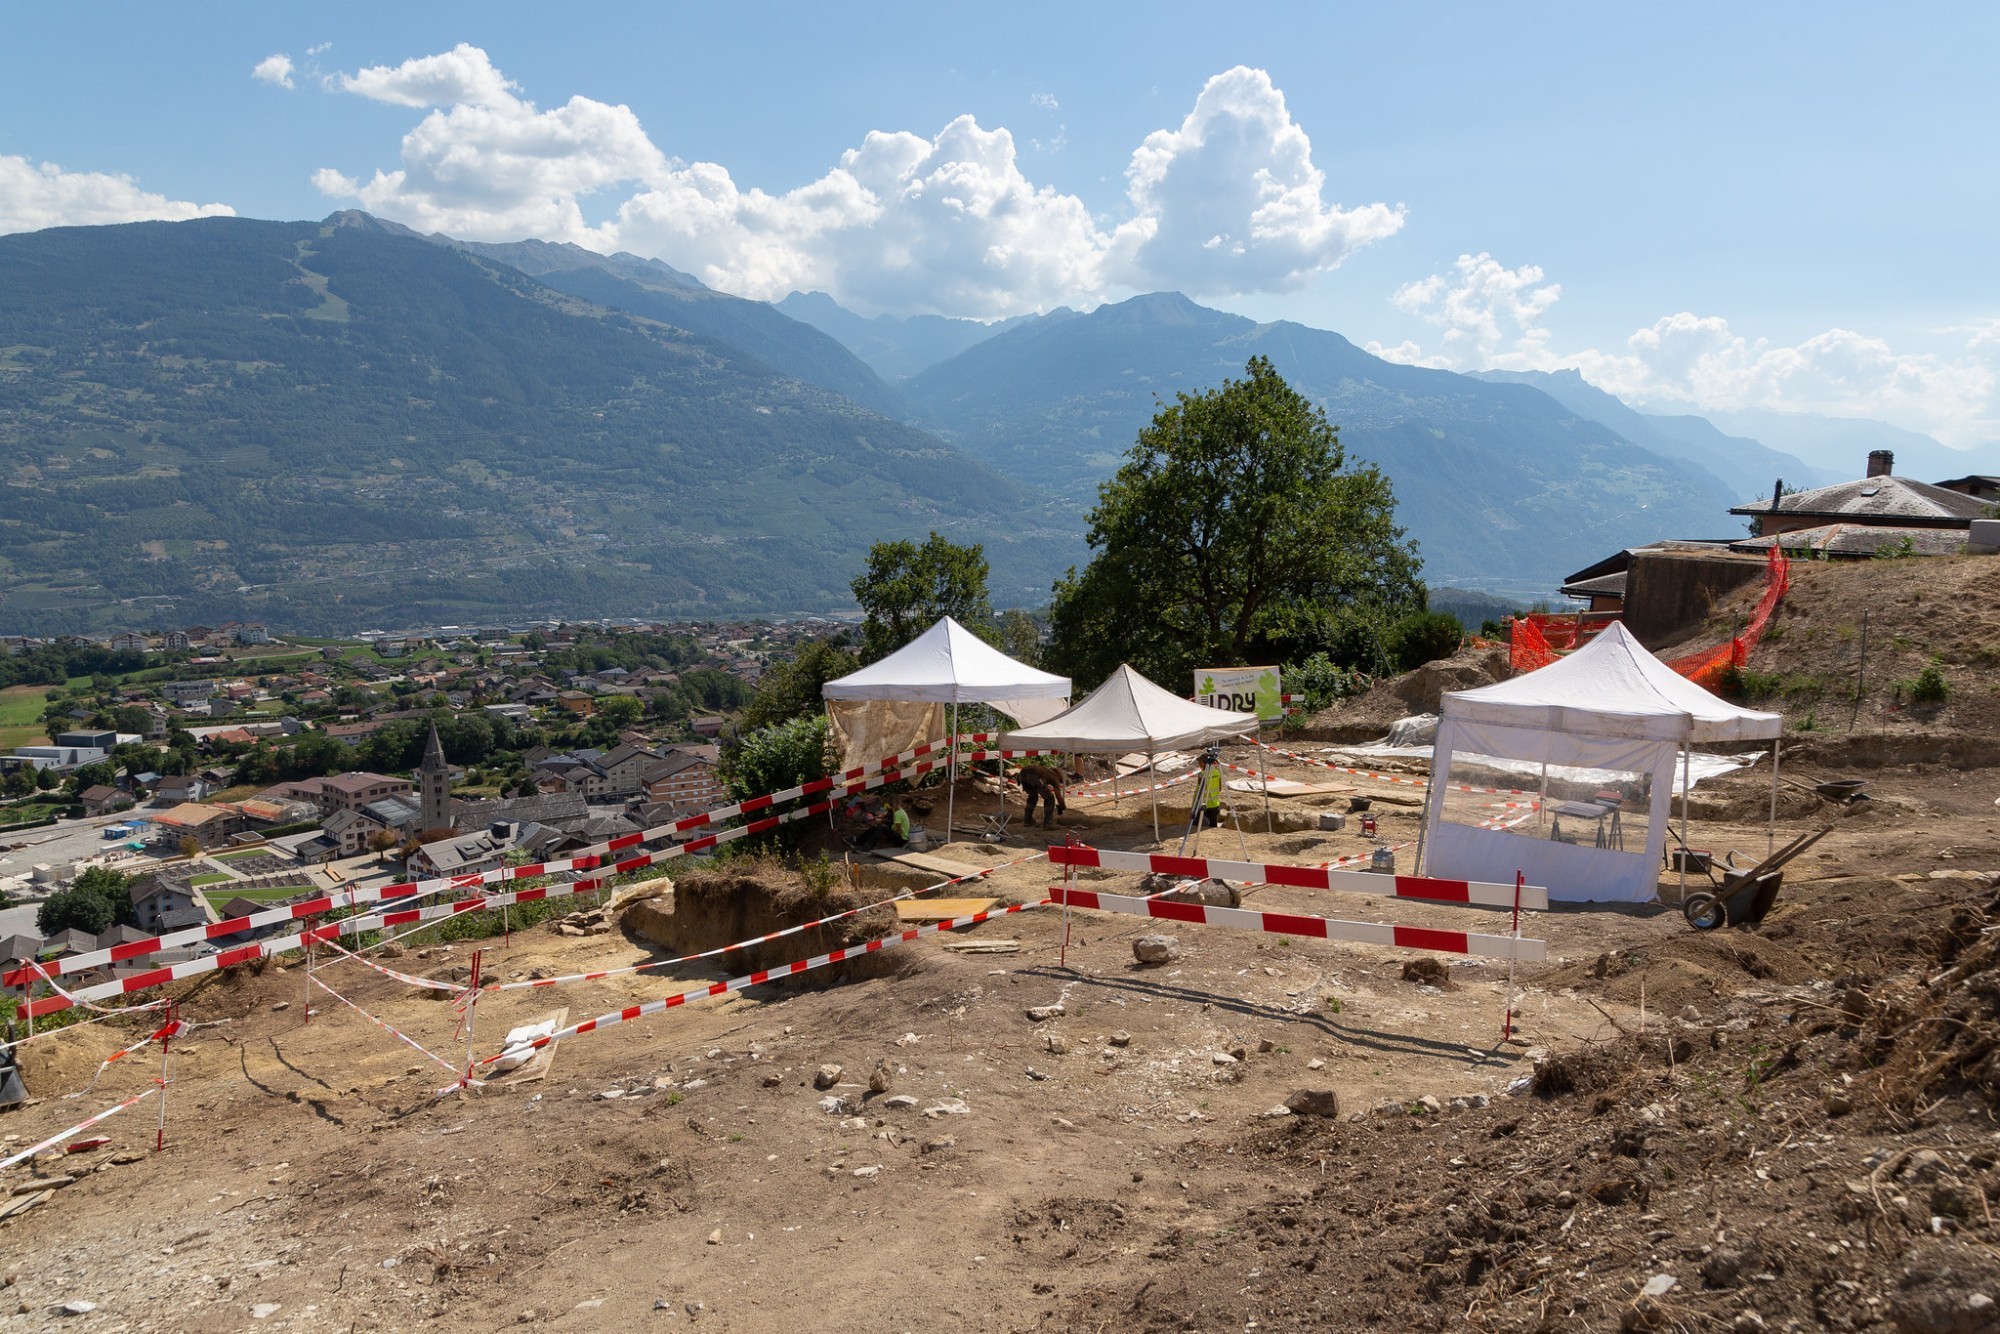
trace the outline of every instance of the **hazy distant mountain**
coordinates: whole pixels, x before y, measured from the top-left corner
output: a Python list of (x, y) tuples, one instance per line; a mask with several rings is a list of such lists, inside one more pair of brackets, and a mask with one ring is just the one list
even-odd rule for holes
[(997, 602), (1036, 600), (1080, 546), (1070, 515), (1052, 523), (1045, 498), (930, 436), (769, 367), (730, 345), (564, 295), (487, 255), (434, 244), (355, 212), (317, 223), (224, 219), (57, 229), (0, 237), (0, 526), (0, 628), (16, 633), (257, 618), (304, 631), (561, 614), (728, 614), (841, 607), (870, 542), (938, 530), (987, 545)]
[(1025, 316), (990, 324), (972, 320), (926, 315), (908, 317), (880, 316), (869, 319), (843, 308), (827, 294), (794, 292), (776, 304), (776, 309), (793, 319), (813, 326), (839, 341), (889, 381), (903, 380), (1034, 316)]
[(554, 288), (594, 302), (724, 341), (754, 356), (779, 373), (830, 389), (885, 415), (907, 420), (911, 408), (900, 394), (836, 338), (765, 303), (736, 297), (708, 288), (697, 279), (659, 261), (624, 253), (606, 256), (572, 244), (532, 240), (499, 244), (436, 239), (505, 263)]
[(1694, 463), (1720, 478), (1741, 501), (1770, 493), (1775, 479), (1782, 478), (1790, 485), (1814, 486), (1836, 482), (1852, 474), (1816, 471), (1796, 457), (1767, 447), (1758, 440), (1726, 434), (1699, 416), (1669, 416), (1638, 412), (1620, 399), (1584, 381), (1577, 370), (1567, 369), (1555, 372), (1473, 371), (1481, 380), (1532, 385), (1581, 416), (1613, 429), (1626, 439), (1662, 455)]
[(1973, 450), (1955, 450), (1928, 436), (1875, 420), (1753, 409), (1706, 412), (1708, 418), (1725, 429), (1750, 435), (1774, 447), (1793, 453), (1814, 467), (1834, 473), (1839, 480), (1865, 476), (1868, 454), (1875, 449), (1889, 448), (1895, 455), (1895, 474), (1931, 483), (1973, 473), (2000, 474), (2000, 443)]
[(1292, 385), (1325, 406), (1350, 455), (1379, 463), (1395, 483), (1401, 523), (1420, 541), (1429, 582), (1527, 596), (1545, 595), (1562, 576), (1624, 545), (1665, 537), (1715, 535), (1739, 528), (1724, 512), (1740, 499), (1733, 488), (1697, 466), (1647, 451), (1526, 385), (1500, 384), (1382, 361), (1335, 334), (1286, 322), (1266, 324), (1202, 307), (1177, 294), (1154, 294), (1079, 315), (1067, 312), (1024, 322), (908, 380), (903, 387), (967, 451), (1024, 480), (1046, 483), (1086, 507), (1161, 400), (1241, 376), (1251, 355), (1265, 354)]

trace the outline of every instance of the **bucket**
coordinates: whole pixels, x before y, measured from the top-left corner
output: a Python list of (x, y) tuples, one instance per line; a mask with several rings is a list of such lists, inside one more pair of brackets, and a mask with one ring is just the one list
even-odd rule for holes
[(1371, 855), (1369, 871), (1394, 875), (1396, 866), (1394, 849), (1385, 846), (1375, 847)]
[(1370, 809), (1371, 799), (1364, 796), (1350, 796), (1348, 807), (1350, 813), (1364, 812)]

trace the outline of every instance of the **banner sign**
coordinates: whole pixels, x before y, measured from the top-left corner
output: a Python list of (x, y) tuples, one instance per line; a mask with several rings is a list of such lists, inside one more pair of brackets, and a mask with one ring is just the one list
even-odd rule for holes
[(1284, 714), (1280, 668), (1276, 666), (1199, 669), (1195, 673), (1195, 700), (1206, 706), (1237, 712), (1254, 712), (1261, 722), (1277, 722)]

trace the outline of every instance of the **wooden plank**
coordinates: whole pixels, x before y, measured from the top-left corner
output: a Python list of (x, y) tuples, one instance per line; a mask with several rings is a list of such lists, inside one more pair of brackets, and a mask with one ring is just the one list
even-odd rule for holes
[(991, 898), (941, 898), (926, 900), (899, 900), (895, 905), (899, 920), (906, 922), (942, 921), (983, 912), (992, 907), (998, 900)]
[(903, 849), (878, 849), (873, 854), (879, 859), (935, 874), (941, 879), (957, 879), (981, 873), (991, 868), (957, 862), (931, 854)]

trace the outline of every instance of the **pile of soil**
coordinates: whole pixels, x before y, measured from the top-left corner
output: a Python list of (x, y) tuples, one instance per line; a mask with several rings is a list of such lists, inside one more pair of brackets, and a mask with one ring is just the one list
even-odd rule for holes
[[(1781, 709), (1794, 729), (1809, 721), (1808, 735), (1943, 733), (1990, 737), (2000, 729), (2000, 608), (1991, 590), (2000, 578), (2000, 562), (1991, 557), (1961, 556), (1836, 562), (1793, 561), (1790, 586), (1746, 668), (1753, 704)], [(1653, 648), (1664, 659), (1721, 643), (1746, 621), (1763, 589), (1761, 581), (1719, 599), (1705, 624), (1674, 643)], [(1950, 690), (1942, 705), (1916, 705), (1909, 699), (1909, 684), (1935, 658)]]
[[(1043, 1315), (1043, 1329), (1112, 1325), (1127, 1329), (1265, 1328), (1734, 1330), (1801, 1329), (1964, 1332), (1991, 1329), (2000, 1296), (1999, 1155), (1991, 1129), (2000, 1104), (2000, 904), (1994, 884), (1965, 882), (1911, 907), (1908, 927), (1868, 932), (1885, 949), (1913, 936), (1919, 958), (1950, 966), (1941, 977), (1899, 971), (1889, 983), (1828, 990), (1825, 1003), (1777, 983), (1810, 975), (1809, 952), (1843, 953), (1831, 934), (1803, 929), (1797, 950), (1728, 931), (1668, 955), (1722, 968), (1733, 944), (1772, 966), (1764, 1004), (1733, 997), (1699, 1017), (1658, 1021), (1645, 1032), (1544, 1057), (1520, 1094), (1438, 1112), (1393, 1103), (1355, 1121), (1284, 1117), (1228, 1141), (1188, 1147), (1189, 1157), (1245, 1156), (1269, 1179), (1269, 1192), (1206, 1234), (1168, 1235), (1127, 1278), (1106, 1280)], [(1850, 962), (1865, 953), (1849, 918)], [(1608, 966), (1613, 986), (1631, 974)]]
[(1301, 734), (1307, 738), (1338, 743), (1357, 743), (1386, 737), (1392, 722), (1411, 715), (1437, 712), (1444, 692), (1477, 688), (1510, 677), (1508, 647), (1483, 642), (1467, 644), (1450, 657), (1435, 660), (1403, 675), (1379, 680), (1362, 694), (1341, 701), (1307, 719)]

